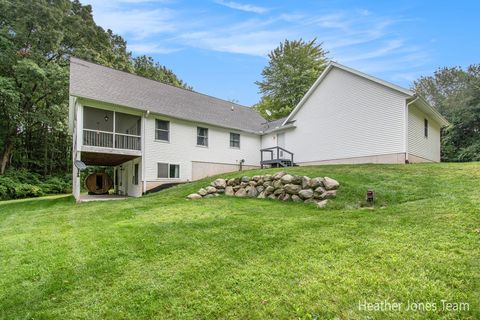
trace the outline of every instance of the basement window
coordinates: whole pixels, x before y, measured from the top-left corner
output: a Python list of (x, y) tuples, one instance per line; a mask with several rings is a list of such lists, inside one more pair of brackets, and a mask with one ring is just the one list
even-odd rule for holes
[(179, 178), (179, 167), (181, 167), (177, 164), (159, 163), (157, 165), (157, 178)]
[(428, 138), (428, 120), (426, 119), (424, 119), (424, 134), (425, 138)]

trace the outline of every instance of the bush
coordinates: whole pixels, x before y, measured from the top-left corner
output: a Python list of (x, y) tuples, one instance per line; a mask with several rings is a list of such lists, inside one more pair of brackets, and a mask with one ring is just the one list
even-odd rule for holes
[(64, 177), (51, 177), (42, 182), (39, 175), (23, 170), (9, 170), (6, 174), (0, 177), (0, 200), (17, 199), (31, 197), (37, 197), (46, 194), (50, 194), (71, 193), (71, 178), (69, 175)]

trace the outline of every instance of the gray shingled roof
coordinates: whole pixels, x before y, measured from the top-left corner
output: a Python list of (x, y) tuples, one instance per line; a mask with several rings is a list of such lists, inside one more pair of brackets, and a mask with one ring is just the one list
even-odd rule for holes
[(246, 131), (259, 133), (264, 128), (266, 120), (257, 113), (254, 109), (202, 94), (169, 85), (125, 72), (116, 70), (72, 57), (70, 63), (70, 95), (120, 105), (182, 119)]

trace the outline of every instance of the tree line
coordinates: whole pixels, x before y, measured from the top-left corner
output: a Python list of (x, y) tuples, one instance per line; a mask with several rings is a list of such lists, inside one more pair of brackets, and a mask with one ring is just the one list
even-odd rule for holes
[(69, 57), (74, 56), (121, 70), (133, 73), (180, 87), (191, 89), (169, 69), (147, 56), (133, 57), (124, 39), (110, 30), (104, 30), (94, 22), (91, 5), (82, 5), (79, 1), (59, 0), (52, 1), (42, 0), (1, 0), (0, 5), (0, 174), (4, 174), (7, 168), (22, 169), (37, 173), (44, 177), (68, 173), (71, 169), (71, 139), (68, 133), (68, 101)]

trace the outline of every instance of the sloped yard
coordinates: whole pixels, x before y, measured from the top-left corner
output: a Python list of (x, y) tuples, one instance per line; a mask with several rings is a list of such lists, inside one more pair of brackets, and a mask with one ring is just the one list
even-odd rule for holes
[[(480, 163), (465, 164), (377, 165), (302, 167), (286, 170), (292, 174), (333, 177), (341, 183), (337, 198), (331, 201), (325, 210), (309, 205), (257, 199), (222, 197), (189, 201), (184, 197), (210, 182), (213, 178), (176, 187), (138, 199), (75, 204), (70, 196), (0, 202), (0, 319), (67, 319), (72, 318), (93, 319), (238, 318), (245, 319), (268, 318), (316, 318), (363, 319), (368, 316), (375, 319), (396, 318), (439, 319), (480, 318)], [(370, 311), (362, 309), (362, 303), (379, 303), (383, 301), (402, 303), (401, 311)], [(358, 209), (368, 187), (375, 189), (378, 198), (376, 210)], [(408, 303), (436, 303), (436, 310), (408, 310)], [(453, 303), (468, 303), (468, 310), (447, 311), (441, 300)], [(247, 171), (251, 175), (279, 170)]]

